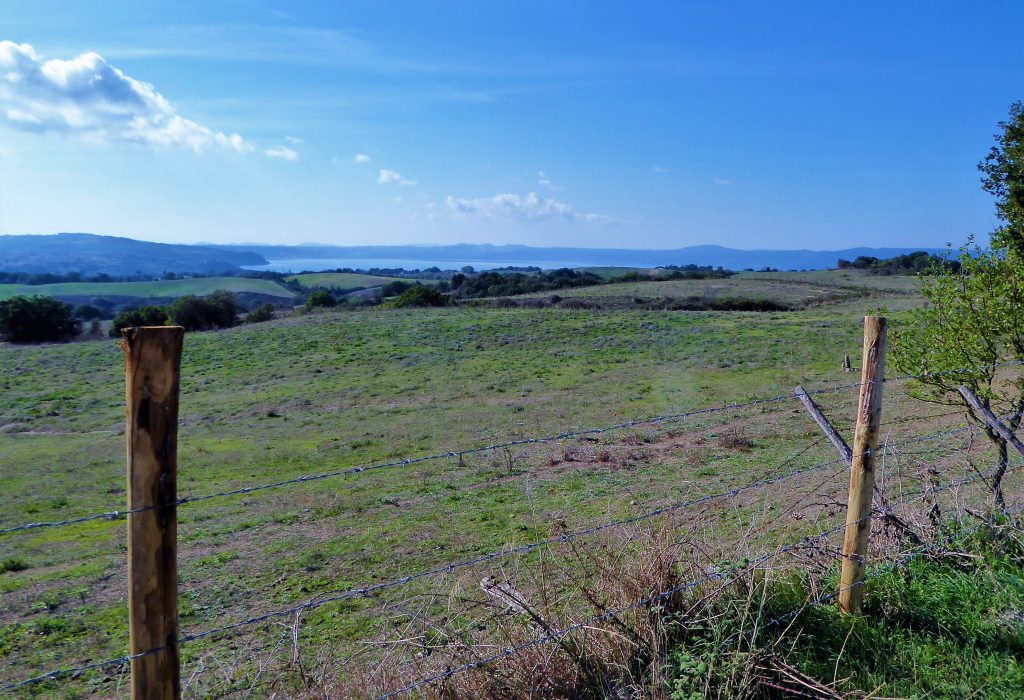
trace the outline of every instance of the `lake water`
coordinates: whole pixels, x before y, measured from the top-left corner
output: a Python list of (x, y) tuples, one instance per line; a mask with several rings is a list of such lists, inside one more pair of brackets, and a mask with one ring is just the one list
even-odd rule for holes
[[(424, 269), (436, 266), (443, 270), (458, 270), (468, 265), (479, 271), (512, 266), (522, 267), (535, 266), (546, 269), (606, 266), (599, 262), (580, 260), (557, 261), (543, 260), (490, 261), (482, 260), (463, 260), (459, 261), (422, 259), (323, 258), (317, 259), (290, 259), (270, 260), (270, 264), (261, 266), (245, 266), (245, 270), (285, 272), (319, 271), (342, 268), (347, 268), (368, 270), (374, 268), (402, 268), (406, 270)], [(637, 267), (655, 267), (658, 263), (652, 263), (648, 265), (637, 265)]]

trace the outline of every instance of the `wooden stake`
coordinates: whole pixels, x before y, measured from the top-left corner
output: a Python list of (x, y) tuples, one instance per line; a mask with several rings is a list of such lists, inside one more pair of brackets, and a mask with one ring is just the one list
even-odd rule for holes
[(848, 506), (839, 594), (839, 606), (844, 612), (853, 614), (859, 612), (864, 593), (863, 581), (870, 530), (870, 520), (874, 482), (874, 454), (878, 440), (878, 430), (881, 418), (884, 363), (887, 346), (887, 322), (885, 318), (867, 316), (864, 322), (864, 332), (861, 385), (855, 437), (852, 452)]
[(128, 555), (130, 654), (134, 655), (159, 650), (131, 660), (131, 696), (133, 700), (177, 700), (180, 696), (180, 677), (178, 639), (176, 515), (177, 437), (180, 365), (184, 330), (180, 327), (135, 327), (122, 330), (126, 360), (126, 423), (128, 478), (128, 510), (148, 508), (145, 512), (129, 514), (128, 523)]
[(849, 464), (852, 460), (852, 450), (823, 414), (818, 406), (806, 392), (802, 386), (798, 385), (794, 390), (796, 395), (839, 453), (841, 459)]

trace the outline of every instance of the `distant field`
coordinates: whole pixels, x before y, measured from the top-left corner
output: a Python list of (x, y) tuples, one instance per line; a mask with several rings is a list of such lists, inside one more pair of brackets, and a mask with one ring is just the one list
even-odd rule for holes
[(402, 278), (378, 276), (354, 273), (305, 273), (285, 278), (290, 281), (295, 279), (303, 288), (327, 288), (350, 289), (358, 287), (375, 287), (382, 286), (394, 281), (411, 281)]
[(0, 300), (19, 295), (38, 295), (58, 297), (67, 296), (113, 296), (146, 298), (151, 297), (178, 297), (191, 294), (202, 296), (223, 288), (236, 293), (248, 293), (259, 294), (287, 299), (295, 296), (293, 292), (271, 280), (230, 277), (211, 277), (207, 278), (137, 282), (117, 282), (105, 283), (87, 282), (40, 285), (0, 284)]
[(898, 292), (916, 292), (920, 286), (920, 280), (914, 275), (894, 275), (890, 276), (876, 275), (860, 270), (822, 270), (802, 272), (743, 272), (736, 275), (736, 279), (814, 283), (833, 286), (868, 288), (875, 291)]
[(610, 279), (615, 277), (619, 277), (630, 272), (635, 272), (642, 275), (650, 275), (655, 271), (649, 268), (619, 267), (592, 267), (574, 268), (581, 272), (588, 272), (604, 279)]

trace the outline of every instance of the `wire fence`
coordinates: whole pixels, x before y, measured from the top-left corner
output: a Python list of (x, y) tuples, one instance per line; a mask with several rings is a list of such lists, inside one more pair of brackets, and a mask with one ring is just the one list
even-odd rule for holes
[[(122, 664), (197, 640), (225, 635), (279, 618), (295, 616), (346, 599), (372, 596), (376, 592), (396, 588), (427, 578), (569, 542), (617, 528), (623, 528), (763, 488), (838, 465), (847, 466), (844, 458), (832, 459), (781, 472), (797, 455), (768, 475), (737, 487), (670, 503), (630, 517), (614, 519), (563, 534), (434, 566), (394, 579), (322, 594), (302, 603), (253, 616), (213, 628), (181, 636), (176, 642), (135, 654), (52, 671), (1, 686), (0, 693)], [(605, 427), (569, 431), (543, 436), (517, 439), (460, 450), (341, 469), (178, 499), (167, 505), (100, 513), (55, 522), (32, 522), (0, 529), (0, 534), (8, 535), (31, 530), (68, 526), (103, 519), (120, 519), (146, 511), (248, 494), (300, 484), (507, 449), (590, 437), (637, 427), (675, 423), (691, 418), (777, 404), (798, 398), (791, 394), (619, 422)], [(846, 523), (764, 553), (741, 565), (721, 570), (642, 599), (626, 607), (604, 612), (553, 634), (548, 633), (480, 659), (432, 675), (381, 696), (379, 700), (395, 697), (513, 655), (527, 648), (563, 637), (585, 627), (699, 586), (759, 567), (775, 558), (819, 542), (852, 524)], [(979, 472), (971, 477), (902, 494), (897, 502), (873, 509), (869, 517), (892, 513), (894, 508), (993, 477)], [(968, 424), (884, 445), (885, 450), (900, 449), (903, 454), (911, 454), (902, 448), (980, 430), (977, 425)], [(859, 382), (805, 392), (809, 395), (836, 394), (862, 386)], [(960, 412), (948, 412), (929, 416), (900, 418), (894, 424), (943, 418)], [(885, 378), (885, 382), (921, 379), (923, 375), (905, 375)], [(951, 373), (974, 372), (974, 368), (947, 371)], [(836, 598), (836, 591), (815, 604)], [(1002, 415), (1016, 419), (1021, 413)], [(1020, 365), (1009, 361), (998, 366)]]
[[(799, 399), (793, 393), (691, 410), (664, 414), (653, 417), (633, 419), (603, 427), (567, 431), (556, 434), (511, 440), (487, 445), (365, 465), (360, 465), (278, 481), (229, 489), (205, 495), (182, 497), (167, 505), (121, 510), (114, 510), (58, 521), (25, 523), (0, 529), (0, 536), (30, 530), (68, 526), (99, 520), (118, 520), (130, 515), (171, 506), (175, 507), (330, 479), (455, 458), (462, 458), (476, 454), (524, 446), (559, 442), (575, 438), (589, 437), (616, 432), (631, 428), (677, 422), (690, 418), (737, 411), (742, 409), (774, 404)], [(959, 368), (940, 372), (912, 375), (908, 374), (885, 377), (884, 382), (903, 381), (974, 372), (975, 368)], [(859, 381), (804, 392), (809, 396), (834, 394), (863, 386)], [(1022, 365), (1024, 361), (995, 363), (994, 368)]]
[[(418, 580), (475, 566), (499, 559), (528, 553), (541, 548), (574, 541), (605, 531), (624, 528), (700, 505), (730, 498), (802, 475), (813, 473), (834, 465), (846, 466), (845, 459), (837, 458), (782, 473), (777, 473), (732, 489), (678, 502), (648, 511), (636, 516), (610, 521), (555, 537), (490, 552), (470, 558), (449, 562), (402, 577), (320, 596), (300, 604), (253, 616), (214, 628), (182, 635), (176, 643), (153, 648), (137, 654), (123, 656), (73, 667), (58, 669), (0, 687), (0, 691), (8, 691), (89, 671), (123, 665), (135, 660), (202, 639), (224, 635), (280, 618), (288, 618), (348, 599), (372, 596), (376, 592), (406, 585)], [(771, 552), (762, 554), (740, 567), (733, 567), (684, 584), (636, 602), (629, 607), (606, 612), (580, 623), (580, 628), (692, 588), (760, 565), (783, 554), (800, 550), (843, 530), (850, 525), (845, 522), (830, 529), (800, 539)], [(532, 646), (556, 639), (551, 635), (543, 635), (532, 640), (481, 660), (477, 660), (383, 696), (379, 700), (406, 693), (428, 684), (445, 680), (458, 673), (478, 668)], [(977, 474), (939, 486), (932, 486), (906, 493), (898, 500), (883, 507), (874, 508), (868, 518), (892, 513), (898, 507), (954, 489), (991, 478), (991, 472)], [(973, 425), (963, 425), (953, 429), (915, 437), (889, 446), (889, 448), (937, 440), (979, 429)], [(569, 634), (578, 627), (564, 629), (561, 635)]]

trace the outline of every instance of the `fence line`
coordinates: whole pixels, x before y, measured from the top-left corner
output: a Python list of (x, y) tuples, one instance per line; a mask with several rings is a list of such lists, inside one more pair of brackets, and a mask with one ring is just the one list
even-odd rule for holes
[[(128, 662), (180, 646), (185, 643), (255, 625), (274, 618), (313, 610), (333, 602), (403, 585), (426, 576), (453, 572), (457, 569), (563, 542), (567, 542), (612, 528), (628, 526), (658, 516), (743, 493), (846, 461), (835, 459), (764, 478), (737, 488), (657, 508), (637, 516), (608, 522), (554, 538), (497, 551), (445, 565), (397, 579), (306, 602), (297, 606), (252, 617), (209, 630), (184, 635), (170, 643), (125, 656), (68, 669), (60, 669), (0, 687), (1, 692), (69, 675)], [(344, 476), (534, 444), (542, 444), (648, 425), (674, 422), (697, 416), (716, 414), (796, 399), (795, 393), (628, 421), (601, 428), (574, 430), (548, 436), (525, 438), (467, 449), (348, 468), (194, 497), (187, 497), (148, 507), (109, 512), (49, 523), (29, 523), (0, 530), (0, 534), (77, 524), (100, 519), (114, 519), (149, 511)], [(488, 658), (428, 678), (383, 696), (382, 700), (505, 657), (531, 646), (568, 634), (583, 626), (642, 606), (712, 580), (724, 578), (736, 571), (735, 567), (684, 584), (614, 611), (608, 611), (587, 621), (510, 648)], [(860, 519), (781, 547), (744, 565), (744, 569), (759, 565), (784, 553), (794, 551), (879, 513), (891, 512), (894, 505), (900, 505), (992, 476), (978, 472), (975, 476), (908, 494), (898, 502), (882, 509), (873, 508)], [(973, 424), (896, 443), (902, 446), (981, 429)], [(908, 375), (883, 378), (882, 382), (917, 379), (944, 374), (960, 374), (979, 371), (976, 367), (918, 375)], [(833, 393), (874, 383), (869, 381), (842, 385), (805, 392), (809, 395)], [(982, 369), (1024, 364), (1021, 360), (987, 365)], [(788, 464), (803, 452), (782, 463)], [(829, 600), (839, 595), (840, 591), (830, 595)]]
[[(544, 546), (574, 539), (603, 530), (627, 525), (672, 511), (672, 506), (630, 518), (603, 524), (594, 528), (507, 550), (502, 550), (459, 562), (451, 563), (399, 579), (358, 589), (351, 589), (339, 595), (310, 601), (299, 605), (253, 617), (201, 632), (185, 634), (176, 642), (133, 654), (71, 668), (58, 669), (0, 687), (0, 691), (7, 691), (83, 672), (122, 664), (170, 649), (175, 646), (255, 625), (280, 617), (287, 617), (317, 609), (333, 602), (367, 595), (378, 590), (396, 587), (424, 577), (451, 572), (460, 568)], [(989, 478), (994, 471), (980, 473), (936, 487), (929, 487), (913, 492), (884, 508), (875, 508), (864, 519), (891, 512), (897, 507), (934, 495)], [(845, 522), (832, 528), (800, 539), (775, 551), (743, 564), (741, 568), (750, 568), (784, 553), (800, 550), (846, 528)], [(604, 614), (610, 616), (624, 612), (724, 576), (738, 568), (733, 567), (637, 602), (625, 608)], [(788, 473), (778, 478), (756, 482), (730, 491), (711, 495), (719, 498), (785, 479), (807, 471), (844, 461), (837, 459)], [(447, 673), (380, 697), (376, 700), (384, 700), (436, 681), (448, 678), (456, 673)], [(462, 672), (510, 656), (513, 652), (469, 664), (455, 671)], [(550, 635), (544, 635), (517, 649), (518, 651), (554, 638)], [(686, 502), (693, 505), (708, 501), (712, 498), (708, 496)], [(1007, 474), (1024, 467), (1023, 463), (1007, 469)], [(595, 618), (582, 624), (591, 624), (602, 619)], [(575, 630), (567, 629), (562, 632), (563, 636)], [(838, 597), (838, 591), (830, 595)]]
[[(846, 589), (862, 585), (866, 585), (866, 581), (905, 564), (915, 557), (924, 555), (941, 547), (956, 539), (968, 536), (986, 527), (991, 527), (990, 523), (983, 523), (965, 531), (957, 532), (929, 545), (923, 545), (908, 553), (897, 555), (897, 559), (879, 567), (865, 575), (862, 581), (856, 582), (845, 588), (841, 588), (826, 594), (821, 594), (812, 599), (789, 611), (773, 618), (759, 627), (763, 628), (774, 626), (797, 616), (806, 609), (833, 601)], [(718, 646), (720, 650), (737, 639), (737, 635), (733, 635)], [(1019, 507), (1003, 513), (1008, 516), (1022, 513), (1023, 507)]]
[[(745, 563), (735, 565), (682, 584), (614, 610), (609, 610), (568, 626), (557, 632), (545, 634), (507, 648), (483, 658), (426, 677), (390, 692), (377, 696), (376, 700), (386, 700), (407, 694), (422, 687), (447, 680), (456, 675), (485, 666), (542, 643), (562, 638), (574, 632), (638, 608), (645, 607), (656, 601), (663, 600), (682, 592), (716, 580), (727, 579), (730, 575), (755, 568), (783, 554), (805, 548), (847, 528), (848, 524), (844, 522), (836, 527), (779, 548), (770, 553), (763, 554)], [(836, 598), (843, 592), (842, 588), (828, 595), (829, 600)], [(937, 543), (921, 550), (922, 554), (941, 545)], [(865, 516), (862, 520), (872, 517), (873, 513)], [(864, 585), (862, 581), (851, 586)], [(954, 488), (962, 482), (948, 487)], [(981, 475), (971, 478), (977, 480)]]
[[(451, 451), (424, 456), (348, 468), (258, 485), (232, 489), (204, 495), (179, 498), (171, 504), (132, 509), (110, 511), (58, 521), (44, 522), (32, 522), (0, 529), (0, 536), (36, 529), (61, 527), (99, 520), (117, 520), (133, 514), (146, 512), (159, 507), (178, 506), (251, 493), (367, 472), (453, 458), (525, 445), (551, 443), (573, 438), (607, 433), (640, 426), (673, 422), (692, 417), (733, 411), (760, 405), (774, 404), (797, 399), (793, 393), (743, 402), (631, 420), (601, 428), (575, 430), (547, 436), (519, 439), (457, 451)], [(974, 367), (920, 375), (901, 375), (883, 378), (884, 382), (909, 380), (945, 374), (971, 372)], [(809, 396), (822, 395), (860, 387), (862, 383), (856, 382), (804, 392)], [(1024, 364), (1024, 361), (1011, 361), (995, 365), (999, 367)], [(887, 424), (896, 424), (918, 420), (913, 418)], [(948, 414), (940, 414), (932, 417), (941, 417)]]

